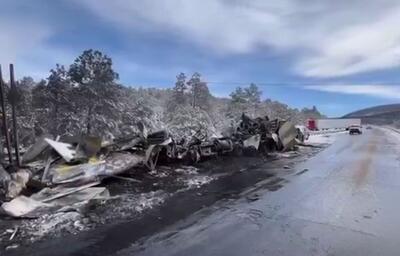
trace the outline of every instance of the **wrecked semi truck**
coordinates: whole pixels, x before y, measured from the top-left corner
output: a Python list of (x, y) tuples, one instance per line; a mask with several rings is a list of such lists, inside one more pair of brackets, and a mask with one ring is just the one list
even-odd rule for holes
[[(159, 131), (149, 134), (137, 134), (124, 138), (116, 139), (110, 142), (102, 141), (100, 137), (82, 135), (73, 137), (55, 138), (48, 136), (40, 137), (22, 156), (21, 167), (3, 179), (3, 186), (5, 193), (5, 201), (2, 205), (2, 211), (11, 216), (15, 217), (34, 216), (44, 209), (59, 209), (66, 206), (71, 207), (93, 198), (107, 194), (104, 187), (98, 187), (103, 179), (109, 177), (118, 177), (125, 172), (139, 168), (146, 168), (154, 172), (158, 163), (167, 164), (173, 162), (180, 162), (193, 164), (221, 155), (228, 155), (237, 156), (250, 149), (260, 154), (267, 154), (272, 151), (285, 151), (293, 149), (297, 141), (297, 130), (292, 123), (277, 119), (271, 120), (267, 117), (251, 118), (243, 114), (240, 123), (231, 135), (225, 137), (199, 138), (195, 135), (177, 142), (166, 130)], [(39, 192), (33, 193), (28, 190), (32, 187)], [(60, 200), (60, 198), (69, 198), (69, 200)]]

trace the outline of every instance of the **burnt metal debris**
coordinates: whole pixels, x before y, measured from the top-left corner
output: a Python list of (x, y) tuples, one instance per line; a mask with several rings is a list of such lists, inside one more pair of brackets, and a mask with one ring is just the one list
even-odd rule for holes
[[(3, 203), (2, 208), (3, 212), (14, 217), (35, 216), (38, 209), (55, 209), (54, 204), (48, 204), (51, 198), (45, 198), (43, 192), (39, 201), (34, 193), (30, 198), (20, 194), (30, 186), (34, 186), (42, 191), (51, 190), (51, 195), (60, 198), (74, 193), (75, 189), (83, 187), (81, 193), (91, 193), (90, 187), (99, 185), (104, 178), (117, 176), (136, 167), (145, 167), (154, 172), (159, 161), (164, 163), (181, 162), (192, 164), (218, 156), (223, 155), (239, 156), (249, 150), (262, 155), (275, 150), (284, 151), (294, 149), (298, 132), (292, 123), (279, 120), (269, 120), (268, 116), (253, 119), (243, 114), (238, 127), (229, 137), (200, 138), (195, 135), (191, 137), (177, 141), (165, 130), (158, 131), (147, 135), (143, 134), (134, 135), (127, 138), (116, 139), (111, 142), (103, 142), (101, 138), (83, 135), (75, 137), (58, 138), (54, 140), (49, 136), (41, 136), (22, 156), (21, 166), (4, 180), (7, 202)], [(73, 191), (66, 194), (64, 190)], [(58, 195), (56, 191), (63, 191)]]
[[(263, 155), (273, 151), (285, 151), (293, 149), (299, 140), (299, 130), (290, 122), (276, 119), (270, 120), (267, 116), (255, 118), (242, 114), (240, 124), (227, 135), (219, 137), (207, 137), (198, 132), (192, 136), (177, 140), (166, 130), (148, 133), (143, 124), (140, 133), (122, 138), (117, 138), (112, 141), (103, 141), (100, 137), (85, 135), (80, 135), (72, 137), (54, 137), (47, 135), (37, 138), (36, 142), (24, 152), (20, 159), (20, 147), (18, 143), (17, 124), (15, 109), (16, 101), (16, 88), (13, 65), (10, 65), (10, 79), (11, 89), (10, 99), (13, 125), (12, 130), (15, 154), (15, 161), (12, 161), (12, 154), (4, 98), (4, 90), (0, 72), (0, 95), (2, 102), (2, 111), (3, 129), (10, 165), (3, 162), (0, 169), (0, 195), (2, 189), (5, 196), (0, 211), (14, 217), (38, 216), (42, 212), (67, 207), (72, 208), (83, 201), (98, 197), (107, 198), (106, 187), (97, 187), (106, 177), (117, 177), (125, 172), (139, 168), (146, 168), (151, 171), (155, 172), (158, 163), (170, 163), (179, 162), (192, 164), (222, 155), (229, 155), (236, 156), (250, 152)], [(39, 191), (34, 193), (28, 191)]]

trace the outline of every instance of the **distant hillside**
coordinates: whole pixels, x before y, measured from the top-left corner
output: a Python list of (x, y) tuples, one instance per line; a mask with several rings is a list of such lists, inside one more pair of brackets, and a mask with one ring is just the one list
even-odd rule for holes
[(400, 127), (400, 104), (392, 104), (388, 105), (384, 105), (372, 107), (353, 112), (348, 114), (342, 117), (349, 118), (361, 118), (364, 123), (376, 124), (381, 125), (392, 125)]

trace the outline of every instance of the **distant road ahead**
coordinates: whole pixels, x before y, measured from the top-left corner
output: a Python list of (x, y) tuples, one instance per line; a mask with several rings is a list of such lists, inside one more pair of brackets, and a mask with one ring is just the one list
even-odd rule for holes
[(141, 246), (139, 251), (136, 245), (121, 251), (117, 255), (183, 255), (285, 255), (289, 256), (312, 255), (353, 255), (400, 255), (400, 141), (382, 129), (365, 130), (362, 136), (344, 134), (340, 135), (334, 144), (316, 156), (296, 167), (299, 171), (304, 170), (301, 175), (294, 175), (282, 189), (274, 192), (258, 191), (261, 196), (259, 200), (252, 202), (242, 199), (230, 207), (218, 210), (194, 223), (189, 221), (171, 228), (164, 233), (151, 238)]

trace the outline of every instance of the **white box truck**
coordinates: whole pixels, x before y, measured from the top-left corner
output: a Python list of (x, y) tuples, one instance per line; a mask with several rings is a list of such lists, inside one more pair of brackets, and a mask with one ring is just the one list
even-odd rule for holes
[[(314, 129), (311, 130), (320, 130), (339, 129), (347, 129), (352, 125), (356, 125), (361, 126), (361, 119), (355, 118), (328, 118), (326, 119), (315, 119), (313, 124), (314, 128)], [(309, 120), (309, 124), (312, 123)]]

